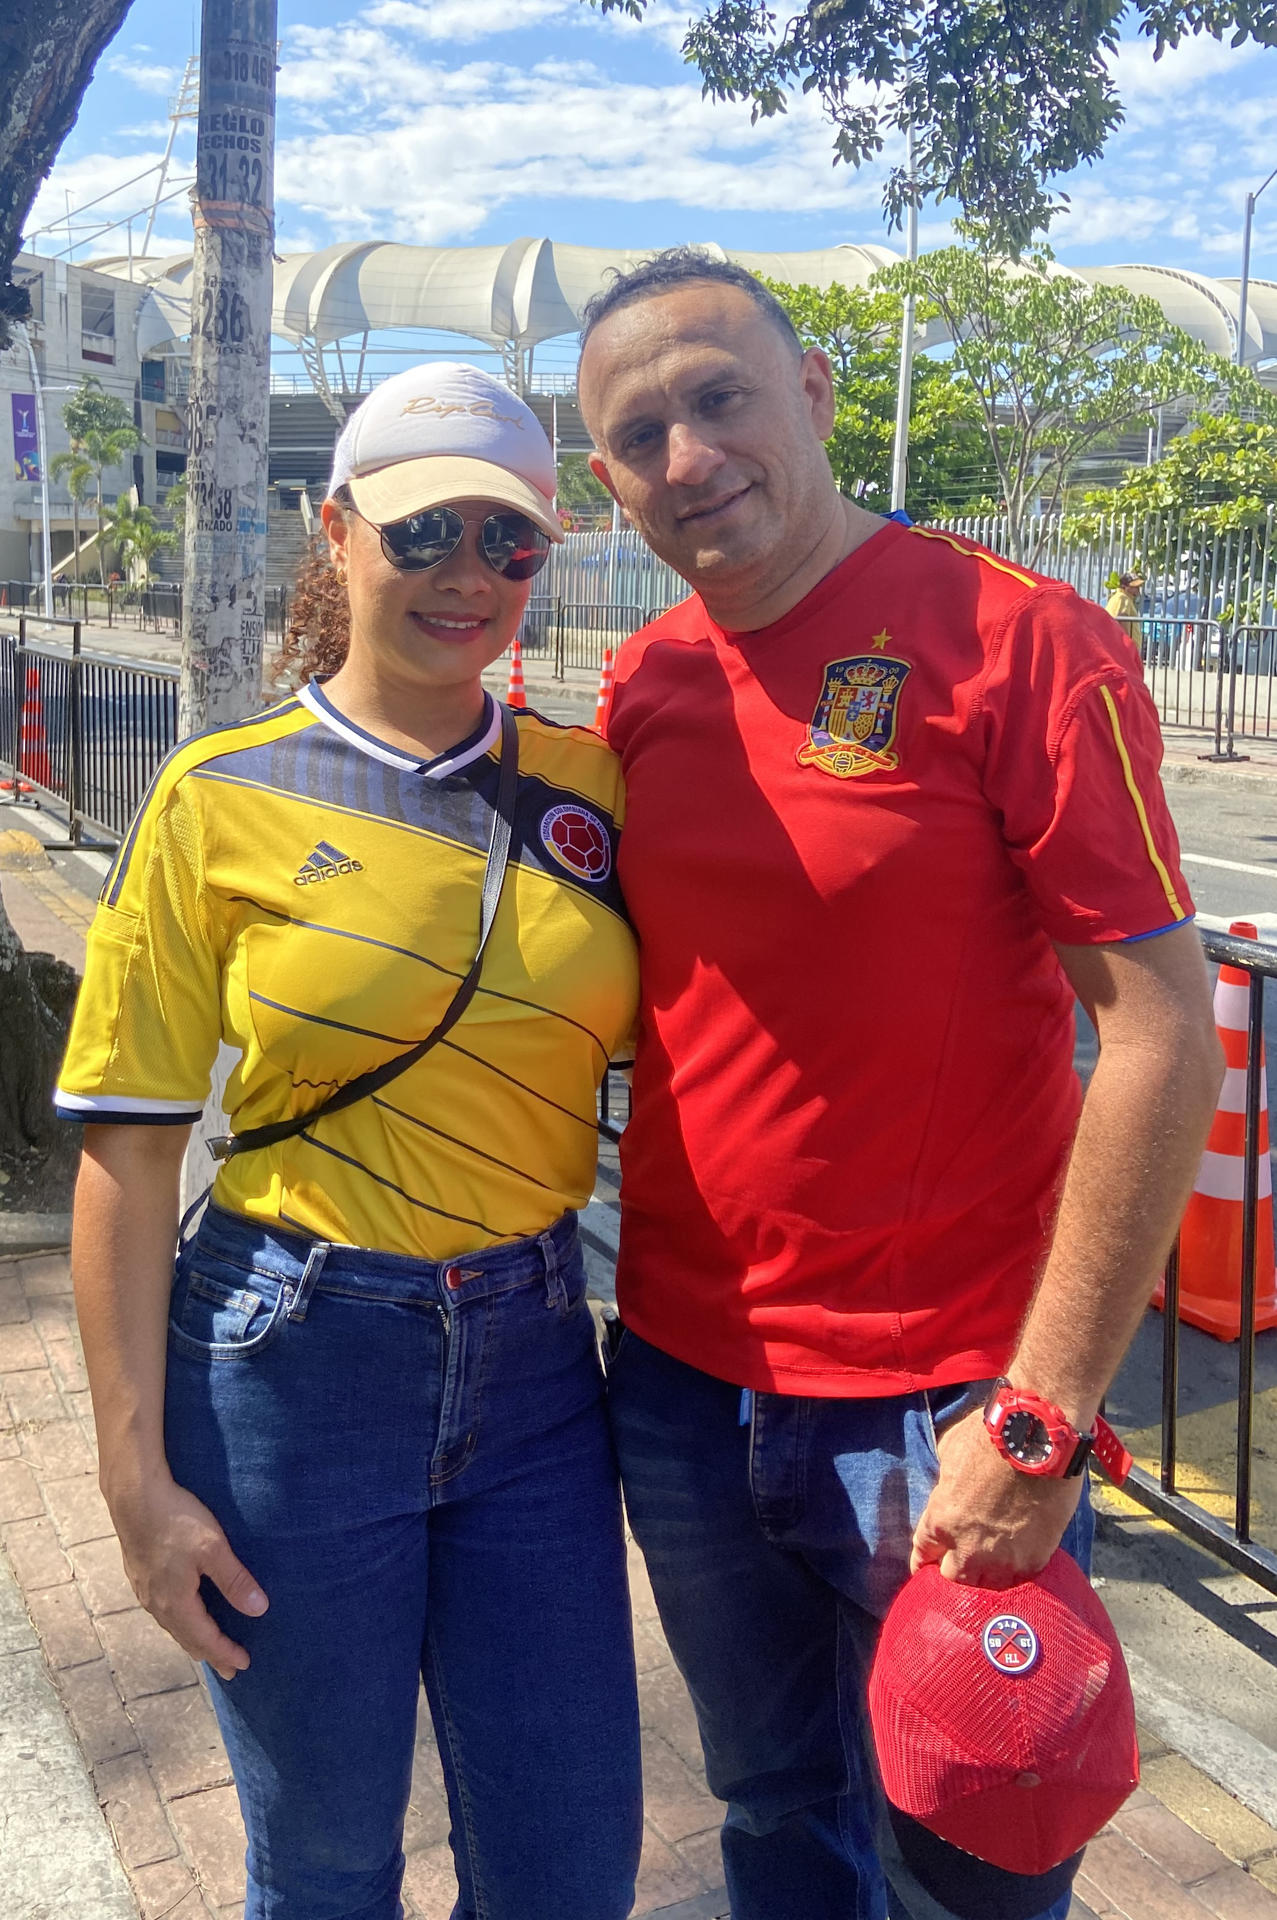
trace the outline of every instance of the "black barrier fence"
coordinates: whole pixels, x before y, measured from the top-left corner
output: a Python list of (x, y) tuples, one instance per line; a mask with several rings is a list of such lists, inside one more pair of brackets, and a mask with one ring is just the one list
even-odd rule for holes
[[(80, 622), (57, 623), (70, 628), (70, 651), (27, 638), (23, 619), (17, 633), (0, 633), (0, 764), (9, 776), (0, 785), (0, 797), (15, 802), (42, 796), (62, 804), (68, 814), (68, 846), (109, 845), (122, 838), (157, 766), (178, 739), (178, 674), (175, 668), (82, 653)], [(86, 830), (111, 837), (105, 842), (87, 837)]]
[(1173, 1249), (1165, 1275), (1162, 1353), (1160, 1462), (1156, 1473), (1135, 1465), (1124, 1488), (1135, 1500), (1178, 1531), (1272, 1593), (1277, 1594), (1277, 1553), (1252, 1537), (1254, 1461), (1260, 1450), (1255, 1441), (1255, 1342), (1257, 1256), (1261, 1226), (1261, 1165), (1260, 1156), (1265, 982), (1277, 976), (1277, 951), (1249, 939), (1205, 929), (1201, 936), (1208, 960), (1240, 969), (1248, 978), (1247, 1061), (1244, 1094), (1244, 1151), (1239, 1289), (1240, 1296), (1235, 1461), (1231, 1524), (1180, 1491), (1180, 1398), (1179, 1247)]
[[(78, 620), (84, 625), (93, 624), (180, 635), (182, 622), (183, 589), (180, 583), (155, 580), (143, 586), (114, 583), (103, 584), (57, 580), (53, 584), (55, 621)], [(44, 593), (42, 582), (0, 581), (0, 618), (7, 611), (43, 619)], [(266, 636), (281, 645), (288, 626), (289, 590), (281, 585), (266, 589), (264, 615)]]
[(530, 600), (518, 633), (522, 652), (528, 663), (549, 664), (554, 678), (562, 680), (570, 669), (600, 671), (606, 651), (616, 654), (624, 640), (656, 615), (637, 604), (604, 604), (581, 602), (566, 602), (552, 596), (533, 596)]

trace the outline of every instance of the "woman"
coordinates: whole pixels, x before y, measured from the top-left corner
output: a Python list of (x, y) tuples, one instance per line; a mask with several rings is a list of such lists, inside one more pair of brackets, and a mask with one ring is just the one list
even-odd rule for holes
[[(594, 1182), (596, 1081), (634, 1012), (636, 959), (613, 873), (621, 804), (617, 763), (599, 738), (496, 706), (479, 675), (510, 643), (557, 528), (552, 454), (530, 409), (474, 368), (438, 364), (389, 379), (355, 412), (339, 440), (323, 527), (348, 607), (348, 641), (324, 647), (331, 673), (262, 715), (179, 746), (161, 769), (104, 888), (59, 1096), (61, 1111), (86, 1123), (72, 1260), (108, 1501), (138, 1598), (194, 1657), (205, 1659), (249, 1834), (247, 1920), (394, 1920), (399, 1898), (419, 1674), (424, 1677), (449, 1793), (461, 1920), (621, 1920), (631, 1906), (640, 1827), (636, 1711), (622, 1533), (574, 1212)], [(225, 1097), (232, 1130), (202, 1224), (173, 1267), (179, 1165), (221, 1039), (241, 1053)]]

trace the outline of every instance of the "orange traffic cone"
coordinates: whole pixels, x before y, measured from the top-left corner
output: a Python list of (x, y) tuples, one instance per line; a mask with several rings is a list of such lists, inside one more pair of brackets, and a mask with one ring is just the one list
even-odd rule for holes
[[(1226, 1058), (1226, 1075), (1206, 1149), (1180, 1229), (1179, 1318), (1226, 1342), (1238, 1339), (1241, 1328), (1241, 1294), (1245, 1103), (1249, 978), (1242, 970), (1221, 964), (1214, 999), (1216, 1025)], [(1255, 1264), (1255, 1330), (1277, 1327), (1277, 1286), (1275, 1282), (1273, 1209), (1265, 1062), (1262, 1038), (1259, 1067), (1258, 1188)], [(1240, 922), (1231, 924), (1229, 933), (1252, 940), (1258, 938), (1254, 924)], [(1153, 1304), (1163, 1306), (1163, 1289), (1160, 1284)]]
[(506, 698), (506, 705), (511, 708), (526, 709), (527, 705), (520, 640), (517, 635), (513, 640), (508, 688)]
[(46, 788), (53, 786), (53, 773), (43, 715), (38, 671), (32, 664), (26, 667), (25, 688), (22, 704), (17, 773)]
[(595, 731), (602, 733), (605, 728), (611, 701), (613, 682), (613, 650), (607, 647), (604, 652), (602, 661), (601, 674), (594, 719), (592, 724)]

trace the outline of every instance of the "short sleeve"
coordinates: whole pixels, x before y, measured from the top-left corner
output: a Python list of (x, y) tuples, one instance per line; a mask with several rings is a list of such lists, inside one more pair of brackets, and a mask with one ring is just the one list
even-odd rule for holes
[(190, 1124), (201, 1115), (220, 1038), (220, 941), (205, 885), (198, 823), (181, 782), (165, 787), (162, 776), (134, 823), (104, 889), (88, 936), (86, 966), (54, 1102), (61, 1117), (81, 1121), (151, 1124)]
[(1162, 743), (1158, 717), (1125, 633), (1109, 615), (1063, 586), (1038, 589), (1012, 612), (982, 688), (985, 793), (1001, 817), (1005, 842), (1029, 889), (1048, 937), (1064, 945), (1132, 941), (1165, 931), (1192, 918), (1194, 906), (1180, 870), (1178, 841), (1159, 779)]

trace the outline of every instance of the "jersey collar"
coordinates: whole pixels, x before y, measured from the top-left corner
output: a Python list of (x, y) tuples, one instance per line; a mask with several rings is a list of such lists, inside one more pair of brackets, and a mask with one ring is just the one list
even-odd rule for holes
[(492, 695), (485, 690), (483, 715), (477, 728), (463, 740), (434, 758), (423, 762), (371, 734), (340, 713), (326, 696), (320, 682), (311, 680), (298, 689), (296, 697), (323, 725), (347, 743), (383, 763), (405, 772), (416, 772), (429, 779), (438, 780), (453, 774), (487, 754), (500, 737), (500, 715)]

